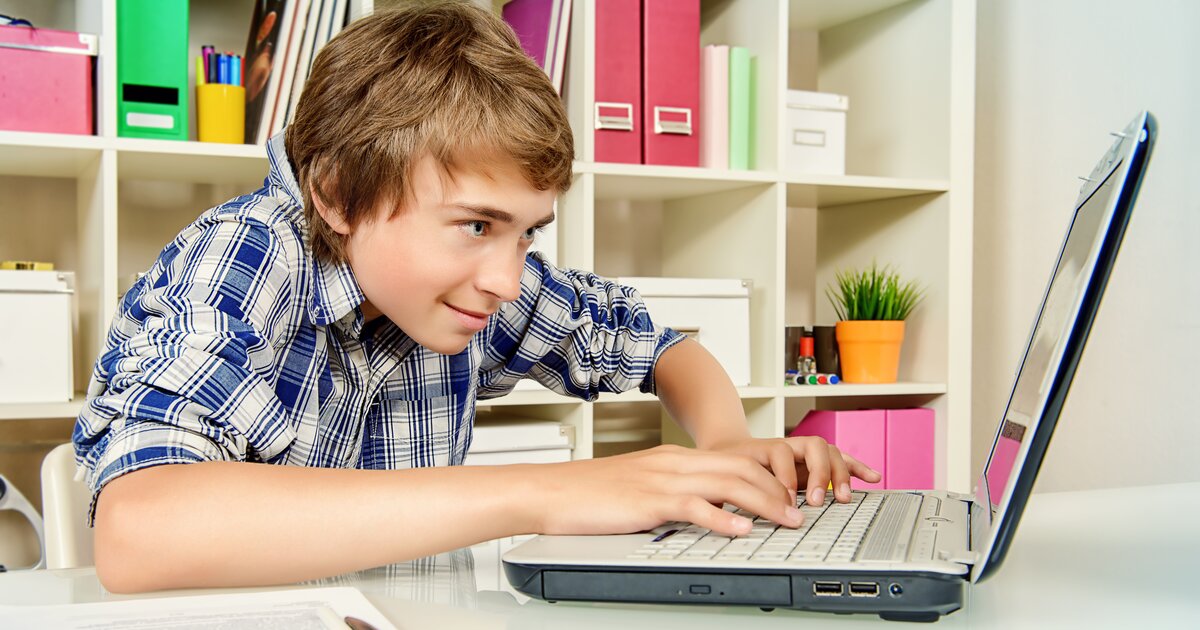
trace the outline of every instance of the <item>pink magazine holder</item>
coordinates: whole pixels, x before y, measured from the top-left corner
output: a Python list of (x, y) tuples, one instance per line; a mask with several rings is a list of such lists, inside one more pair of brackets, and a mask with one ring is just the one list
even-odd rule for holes
[(92, 135), (95, 129), (94, 102), (94, 62), (97, 51), (97, 38), (93, 35), (64, 31), (16, 26), (0, 26), (0, 129), (19, 131), (46, 132)]

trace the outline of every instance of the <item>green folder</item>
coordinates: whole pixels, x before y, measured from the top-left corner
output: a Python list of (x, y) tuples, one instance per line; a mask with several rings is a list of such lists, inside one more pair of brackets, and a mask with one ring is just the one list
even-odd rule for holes
[(754, 143), (754, 61), (747, 48), (731, 46), (729, 53), (729, 166), (730, 170), (748, 170), (753, 168)]

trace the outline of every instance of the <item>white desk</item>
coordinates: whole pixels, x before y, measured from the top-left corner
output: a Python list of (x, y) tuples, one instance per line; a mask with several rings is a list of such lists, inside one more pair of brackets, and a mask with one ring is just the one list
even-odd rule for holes
[[(1006, 561), (995, 578), (969, 589), (965, 608), (942, 619), (935, 628), (1137, 628), (1141, 630), (1200, 627), (1196, 569), (1200, 568), (1200, 482), (1139, 488), (1034, 495)], [(821, 627), (913, 627), (862, 615), (845, 616), (778, 610), (767, 614), (755, 608), (628, 605), (527, 602), (521, 605), (508, 593), (476, 590), (470, 553), (457, 552), (320, 581), (315, 585), (356, 585), (386, 615), (401, 628), (549, 628), (598, 629), (647, 627), (728, 630), (752, 624), (754, 628), (793, 628), (806, 622)], [(0, 627), (3, 620), (3, 606), (102, 601), (132, 597), (108, 594), (101, 588), (92, 569), (0, 573)], [(211, 593), (215, 591), (173, 591), (157, 595)], [(1151, 524), (1136, 535), (1138, 519)]]

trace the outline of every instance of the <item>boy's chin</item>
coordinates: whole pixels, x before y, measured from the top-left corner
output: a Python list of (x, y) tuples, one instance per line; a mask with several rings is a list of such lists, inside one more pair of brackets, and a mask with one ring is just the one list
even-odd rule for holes
[(420, 345), (429, 350), (439, 354), (448, 355), (456, 355), (464, 351), (469, 344), (472, 337), (464, 335), (463, 336), (439, 335), (434, 338), (428, 339), (424, 339), (414, 338)]

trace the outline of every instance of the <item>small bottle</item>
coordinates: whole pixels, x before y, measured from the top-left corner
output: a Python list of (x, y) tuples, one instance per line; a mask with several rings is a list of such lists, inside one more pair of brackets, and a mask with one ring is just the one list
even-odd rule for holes
[(814, 337), (806, 330), (800, 341), (800, 347), (797, 365), (797, 370), (800, 375), (813, 375), (817, 374), (816, 362), (814, 351)]

